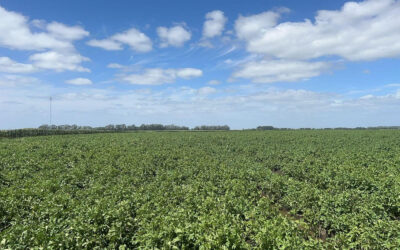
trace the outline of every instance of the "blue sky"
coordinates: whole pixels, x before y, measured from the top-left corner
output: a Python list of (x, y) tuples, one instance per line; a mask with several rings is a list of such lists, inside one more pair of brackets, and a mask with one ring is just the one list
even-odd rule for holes
[(87, 125), (160, 123), (193, 126), (205, 124), (227, 124), (237, 129), (268, 125), (279, 127), (316, 127), (400, 125), (400, 76), (398, 72), (400, 51), (400, 2), (394, 0), (336, 1), (224, 1), (56, 1), (0, 0), (0, 129), (35, 127), (49, 122), (49, 96), (53, 97), (53, 123)]

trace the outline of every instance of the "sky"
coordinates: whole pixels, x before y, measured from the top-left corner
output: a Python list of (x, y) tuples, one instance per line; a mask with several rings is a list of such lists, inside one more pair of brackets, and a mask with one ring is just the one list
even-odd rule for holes
[(304, 1), (267, 0), (191, 1), (184, 0), (108, 1), (0, 0), (0, 129), (36, 127), (50, 123), (50, 97), (52, 97), (52, 124), (73, 124), (95, 126), (111, 124), (147, 124), (154, 123), (184, 125), (191, 127), (199, 125), (228, 125), (233, 129), (252, 128), (262, 125), (293, 128), (309, 127), (320, 128), (331, 127), (388, 126), (400, 125), (400, 1), (393, 0), (337, 1), (308, 0)]

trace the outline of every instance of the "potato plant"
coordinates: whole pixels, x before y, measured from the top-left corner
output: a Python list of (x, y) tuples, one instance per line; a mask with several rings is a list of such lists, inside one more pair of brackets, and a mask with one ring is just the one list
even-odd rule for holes
[(10, 139), (0, 139), (0, 249), (22, 249), (33, 248), (56, 249), (130, 249), (134, 248), (191, 249), (395, 249), (400, 247), (400, 130), (338, 130), (322, 131), (231, 131), (209, 132), (151, 132), (59, 135)]

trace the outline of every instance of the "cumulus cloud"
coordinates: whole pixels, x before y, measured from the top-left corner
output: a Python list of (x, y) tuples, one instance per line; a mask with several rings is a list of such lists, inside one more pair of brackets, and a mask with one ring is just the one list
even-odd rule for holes
[(25, 76), (10, 74), (6, 74), (4, 75), (0, 75), (0, 86), (3, 87), (23, 87), (31, 85), (36, 85), (40, 83), (40, 80), (34, 77)]
[(121, 77), (121, 80), (132, 84), (141, 85), (159, 85), (167, 83), (171, 83), (175, 82), (177, 78), (189, 79), (202, 76), (202, 71), (198, 69), (191, 68), (173, 69), (149, 68), (150, 69), (145, 69), (142, 73), (125, 75)]
[(90, 59), (82, 56), (80, 54), (71, 52), (49, 51), (48, 52), (38, 53), (31, 55), (28, 59), (32, 61), (34, 66), (41, 69), (54, 70), (58, 72), (62, 72), (67, 70), (71, 71), (86, 72), (90, 72), (90, 70), (79, 65), (85, 61), (90, 61)]
[(133, 28), (114, 35), (106, 39), (100, 40), (96, 40), (96, 39), (88, 41), (88, 45), (105, 49), (106, 50), (120, 50), (123, 48), (123, 44), (130, 46), (131, 49), (138, 52), (148, 52), (152, 50), (152, 42), (148, 36), (136, 29)]
[(202, 70), (193, 68), (185, 68), (181, 69), (175, 70), (176, 74), (179, 78), (188, 79), (202, 76), (203, 73)]
[(241, 66), (233, 73), (233, 78), (247, 78), (255, 82), (271, 82), (294, 81), (302, 80), (317, 76), (324, 72), (330, 66), (323, 57), (334, 56), (351, 61), (366, 61), (400, 56), (400, 33), (396, 31), (400, 30), (400, 22), (397, 18), (400, 14), (400, 2), (393, 0), (367, 0), (360, 2), (346, 2), (340, 10), (319, 10), (314, 21), (307, 20), (300, 22), (278, 22), (282, 11), (269, 11), (249, 16), (239, 16), (235, 23), (235, 29), (237, 37), (245, 42), (247, 51), (264, 59), (256, 59)]
[(52, 22), (47, 25), (47, 30), (49, 34), (61, 40), (71, 40), (69, 41), (79, 40), (89, 35), (89, 32), (83, 29), (82, 27), (78, 26), (67, 26), (61, 23), (56, 22)]
[(205, 15), (206, 21), (204, 22), (203, 29), (203, 37), (206, 38), (213, 38), (213, 37), (221, 35), (224, 29), (227, 19), (222, 11), (218, 10), (214, 10), (214, 11), (209, 12)]
[[(33, 64), (24, 64), (16, 62), (6, 57), (2, 57), (0, 64), (1, 71), (11, 73), (29, 73), (40, 70), (46, 69), (59, 71), (71, 70), (75, 71), (88, 72), (89, 69), (82, 67), (79, 63), (90, 60), (76, 52), (73, 42), (84, 38), (90, 33), (79, 26), (70, 26), (57, 22), (48, 23), (42, 20), (34, 20), (30, 23), (28, 18), (16, 12), (8, 11), (0, 6), (0, 46), (11, 49), (45, 51), (34, 54), (29, 57)], [(39, 32), (32, 32), (30, 24), (39, 29)]]
[(152, 43), (149, 37), (147, 36), (143, 33), (136, 29), (132, 28), (124, 32), (116, 34), (112, 37), (112, 39), (121, 43), (129, 45), (133, 50), (140, 52), (147, 52), (151, 50), (152, 50)]
[(166, 47), (170, 46), (179, 47), (183, 46), (183, 44), (191, 38), (191, 33), (183, 27), (181, 25), (177, 25), (175, 26), (170, 28), (164, 27), (158, 27), (157, 29), (157, 33), (160, 38), (161, 42), (160, 47)]
[(176, 77), (174, 70), (164, 70), (159, 68), (155, 68), (153, 69), (146, 69), (143, 73), (139, 74), (133, 74), (127, 75), (122, 77), (122, 80), (128, 82), (132, 84), (143, 85), (160, 85), (166, 83), (171, 83), (175, 81)]
[(53, 70), (59, 72), (67, 71), (90, 72), (90, 70), (81, 66), (80, 64), (85, 61), (90, 61), (89, 59), (80, 55), (80, 54), (73, 51), (48, 51), (41, 53), (36, 53), (30, 56), (29, 59), (32, 63), (28, 64), (16, 62), (11, 59), (7, 57), (0, 57), (0, 72), (11, 73), (33, 73), (42, 70)]
[(11, 73), (31, 73), (37, 71), (37, 68), (35, 67), (31, 64), (27, 64), (19, 63), (14, 61), (8, 57), (0, 57), (0, 72)]
[(256, 38), (263, 34), (276, 25), (280, 14), (272, 11), (266, 11), (268, 12), (263, 12), (259, 14), (248, 16), (240, 16), (235, 22), (235, 28), (236, 34), (238, 38), (243, 39), (247, 41), (251, 41)]
[(299, 61), (277, 60), (261, 60), (255, 61), (248, 62), (244, 64), (237, 70), (233, 74), (233, 78), (241, 78), (250, 79), (256, 83), (288, 82), (298, 81), (303, 80), (320, 75), (323, 71), (327, 70), (330, 66), (330, 64), (325, 62), (309, 62)]
[(113, 40), (109, 39), (99, 40), (94, 39), (87, 42), (88, 45), (94, 47), (98, 47), (107, 50), (122, 50), (123, 48), (122, 44)]
[(65, 83), (75, 85), (88, 85), (92, 84), (92, 81), (90, 79), (84, 78), (74, 78), (76, 79), (72, 79), (65, 81)]
[(80, 54), (73, 51), (49, 51), (41, 53), (36, 53), (30, 56), (29, 60), (33, 63), (29, 64), (16, 62), (8, 57), (0, 57), (0, 72), (9, 73), (32, 73), (43, 70), (53, 70), (59, 72), (67, 71), (90, 72), (90, 70), (81, 66), (80, 64), (85, 61), (89, 61), (89, 59), (80, 55)]
[(203, 95), (207, 95), (212, 94), (217, 92), (218, 91), (214, 88), (206, 86), (207, 87), (203, 87), (197, 90), (198, 94)]
[(79, 26), (70, 27), (60, 23), (53, 22), (44, 27), (48, 30), (44, 30), (40, 32), (32, 32), (29, 26), (28, 18), (18, 13), (7, 10), (0, 6), (0, 46), (12, 49), (26, 50), (63, 49), (73, 49), (72, 41), (80, 39), (90, 34)]
[(306, 20), (302, 22), (285, 22), (277, 24), (279, 13), (267, 12), (247, 17), (241, 17), (236, 21), (235, 28), (237, 36), (246, 42), (248, 51), (284, 59), (297, 60), (304, 60), (326, 56), (338, 56), (351, 61), (360, 61), (394, 57), (400, 56), (400, 18), (400, 2), (393, 0), (368, 0), (361, 2), (346, 2), (340, 10), (333, 11), (322, 10), (317, 13), (314, 21)]

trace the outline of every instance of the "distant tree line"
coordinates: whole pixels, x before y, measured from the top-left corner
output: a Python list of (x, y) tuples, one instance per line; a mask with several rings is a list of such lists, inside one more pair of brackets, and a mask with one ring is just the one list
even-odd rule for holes
[[(105, 133), (106, 132), (143, 131), (187, 131), (191, 128), (184, 126), (171, 125), (153, 124), (143, 124), (139, 126), (134, 125), (118, 124), (117, 125), (111, 124), (101, 127), (81, 126), (75, 125), (49, 125), (45, 124), (35, 128), (26, 129), (6, 130), (0, 130), (0, 137), (7, 138), (14, 138), (30, 136), (56, 135), (73, 134)], [(204, 125), (193, 128), (192, 130), (229, 130), (229, 126), (226, 125), (222, 126), (206, 126)]]
[(272, 126), (259, 126), (258, 125), (257, 130), (273, 130), (276, 129)]
[[(197, 126), (191, 129), (185, 126), (155, 124), (143, 124), (139, 126), (133, 125), (118, 124), (116, 125), (111, 124), (103, 127), (80, 126), (76, 125), (42, 125), (38, 128), (34, 128), (10, 130), (0, 130), (0, 138), (14, 138), (30, 136), (56, 135), (73, 134), (107, 133), (111, 132), (138, 131), (186, 131), (190, 130), (195, 131), (213, 131), (230, 130), (229, 125), (207, 125)], [(256, 128), (242, 130), (321, 130), (368, 130), (391, 129), (400, 129), (400, 126), (386, 126), (364, 127), (346, 128), (348, 127), (324, 128), (301, 128), (297, 129), (289, 128), (278, 128), (271, 126), (267, 126), (263, 125)]]
[(113, 125), (115, 124), (110, 124), (102, 127), (80, 126), (76, 125), (51, 125), (53, 126), (47, 125), (42, 125), (38, 128), (40, 129), (49, 130), (90, 130), (113, 131), (122, 131), (143, 130), (189, 130), (189, 127), (183, 126), (172, 125), (152, 124), (143, 124), (139, 126), (133, 125), (119, 124)]
[(0, 138), (15, 138), (24, 137), (35, 136), (56, 135), (77, 134), (85, 134), (100, 133), (109, 132), (111, 131), (91, 130), (69, 130), (53, 129), (55, 130), (47, 129), (41, 129), (29, 128), (27, 129), (3, 130), (0, 131)]
[[(143, 130), (190, 130), (190, 128), (185, 126), (170, 125), (154, 124), (143, 124), (139, 126), (133, 125), (120, 124), (114, 125), (115, 124), (111, 124), (101, 127), (82, 126), (74, 125), (43, 125), (39, 127), (39, 129), (48, 130), (91, 130), (114, 131), (122, 131)], [(222, 125), (203, 125), (201, 126), (197, 126), (191, 129), (194, 130), (230, 130), (230, 127), (227, 125), (220, 126)]]
[(218, 126), (211, 126), (203, 125), (201, 126), (197, 126), (192, 129), (195, 130), (230, 130), (230, 127), (228, 125)]

